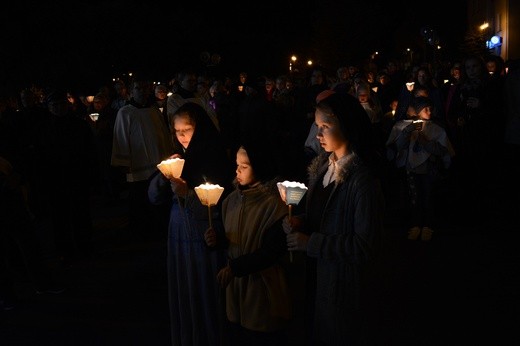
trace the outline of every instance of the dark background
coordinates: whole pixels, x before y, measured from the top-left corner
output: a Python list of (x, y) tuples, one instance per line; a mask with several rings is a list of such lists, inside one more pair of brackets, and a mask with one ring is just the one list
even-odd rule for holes
[[(3, 85), (21, 87), (31, 83), (65, 83), (73, 87), (91, 88), (129, 72), (146, 74), (158, 81), (171, 79), (178, 70), (185, 67), (207, 68), (216, 74), (234, 75), (243, 69), (254, 75), (268, 73), (273, 75), (288, 72), (289, 58), (294, 53), (303, 61), (310, 59), (334, 72), (340, 65), (350, 62), (359, 63), (377, 50), (381, 60), (404, 57), (406, 48), (414, 50), (414, 59), (420, 61), (428, 58), (430, 48), (421, 35), (421, 28), (428, 27), (435, 31), (442, 49), (442, 58), (455, 57), (466, 31), (466, 1), (435, 2), (399, 1), (282, 1), (243, 2), (232, 6), (225, 2), (175, 1), (166, 2), (109, 0), (40, 2), (20, 0), (6, 5), (0, 13), (0, 41), (3, 45), (0, 57), (0, 77)], [(203, 59), (209, 55), (220, 55), (220, 62), (214, 66)]]

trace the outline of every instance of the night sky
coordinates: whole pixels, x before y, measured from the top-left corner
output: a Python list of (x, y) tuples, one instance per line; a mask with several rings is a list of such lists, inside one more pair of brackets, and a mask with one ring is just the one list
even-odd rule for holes
[(47, 4), (41, 2), (20, 0), (7, 6), (0, 14), (0, 37), (3, 47), (0, 59), (0, 76), (4, 85), (25, 86), (29, 83), (63, 83), (80, 88), (96, 86), (129, 71), (143, 73), (155, 80), (168, 80), (180, 69), (186, 67), (201, 69), (206, 66), (201, 59), (203, 52), (221, 55), (220, 63), (210, 69), (216, 73), (233, 76), (242, 70), (255, 74), (277, 74), (287, 72), (290, 54), (295, 54), (303, 60), (310, 59), (331, 71), (348, 62), (360, 62), (376, 50), (385, 58), (400, 58), (409, 46), (421, 56), (425, 43), (420, 34), (421, 28), (428, 26), (437, 31), (443, 50), (456, 54), (466, 29), (466, 1), (452, 1), (445, 6), (438, 4), (428, 10), (420, 10), (418, 1), (401, 1), (398, 5), (385, 1), (281, 1), (243, 2), (244, 6), (232, 6), (216, 1), (204, 3), (200, 1), (188, 2), (171, 1), (165, 5), (148, 1), (124, 1), (120, 0), (51, 2)]

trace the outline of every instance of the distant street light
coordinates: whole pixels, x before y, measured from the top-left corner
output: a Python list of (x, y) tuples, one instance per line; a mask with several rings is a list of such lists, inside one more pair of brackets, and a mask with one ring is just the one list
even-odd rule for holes
[(296, 62), (297, 58), (295, 55), (292, 55), (290, 59), (291, 60), (289, 64), (289, 71), (292, 71), (293, 69), (293, 64)]
[(413, 50), (412, 50), (409, 48), (407, 48), (407, 52), (409, 52), (410, 56), (410, 63), (412, 63), (413, 59)]

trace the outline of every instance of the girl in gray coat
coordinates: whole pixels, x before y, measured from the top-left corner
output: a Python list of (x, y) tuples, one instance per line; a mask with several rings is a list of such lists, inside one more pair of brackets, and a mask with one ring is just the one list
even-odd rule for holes
[(372, 138), (369, 118), (356, 98), (328, 91), (316, 107), (315, 120), (318, 130), (316, 137), (325, 151), (313, 160), (308, 169), (309, 177), (305, 213), (283, 221), (289, 251), (306, 251), (309, 267), (313, 269), (314, 273), (308, 273), (307, 280), (311, 280), (307, 296), (311, 301), (311, 336), (313, 345), (358, 345), (364, 342), (373, 329), (366, 318), (368, 306), (374, 304), (370, 294), (373, 288), (369, 283), (374, 278), (372, 272), (379, 250), (383, 227), (384, 202), (379, 180), (373, 170)]

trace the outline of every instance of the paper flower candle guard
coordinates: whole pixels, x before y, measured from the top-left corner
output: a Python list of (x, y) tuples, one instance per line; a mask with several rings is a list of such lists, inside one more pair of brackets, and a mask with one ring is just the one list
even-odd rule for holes
[(169, 159), (161, 161), (157, 166), (162, 173), (166, 176), (168, 177), (172, 176), (176, 178), (179, 178), (182, 172), (182, 171), (184, 164), (185, 159), (175, 158), (173, 159)]
[[(277, 185), (280, 195), (283, 201), (288, 205), (289, 219), (292, 217), (292, 205), (298, 205), (301, 200), (307, 191), (307, 187), (302, 183), (291, 181), (284, 181), (282, 182), (278, 182)], [(293, 259), (292, 252), (290, 252), (290, 257), (291, 263)]]
[(99, 118), (99, 113), (90, 113), (89, 116), (90, 117), (92, 121), (97, 122), (97, 121)]
[(209, 227), (212, 228), (211, 206), (216, 205), (218, 202), (224, 190), (224, 188), (218, 185), (206, 183), (198, 186), (194, 189), (199, 199), (202, 204), (208, 206), (208, 211)]

